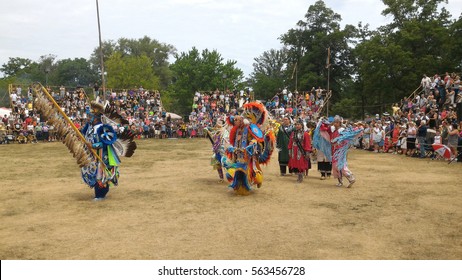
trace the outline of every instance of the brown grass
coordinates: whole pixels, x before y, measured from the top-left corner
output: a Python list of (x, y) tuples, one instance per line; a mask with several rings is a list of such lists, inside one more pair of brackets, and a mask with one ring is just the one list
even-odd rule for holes
[(448, 164), (442, 161), (421, 160), (394, 155), (375, 154), (361, 151), (349, 151), (349, 165), (358, 180), (352, 189), (334, 187), (334, 179), (322, 181), (314, 169), (301, 185), (295, 183), (296, 177), (278, 177), (277, 155), (265, 168), (263, 187), (249, 196), (237, 196), (228, 190), (225, 183), (217, 183), (218, 176), (210, 166), (211, 146), (206, 139), (188, 140), (140, 140), (134, 158), (123, 159), (119, 187), (111, 189), (106, 201), (92, 202), (93, 191), (82, 183), (77, 165), (62, 143), (47, 143), (20, 145), (0, 145), (0, 215), (1, 219), (0, 240), (0, 259), (7, 259), (444, 259), (462, 259), (462, 164)]

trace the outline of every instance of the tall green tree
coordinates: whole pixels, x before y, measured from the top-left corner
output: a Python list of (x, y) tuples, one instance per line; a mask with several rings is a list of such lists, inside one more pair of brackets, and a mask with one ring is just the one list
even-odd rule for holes
[(381, 14), (393, 17), (393, 22), (386, 26), (387, 34), (394, 43), (400, 45), (403, 50), (412, 52), (414, 59), (411, 65), (413, 69), (419, 76), (425, 73), (443, 73), (449, 70), (453, 70), (456, 65), (449, 56), (453, 47), (453, 43), (449, 35), (449, 30), (452, 23), (451, 19), (451, 15), (444, 6), (439, 9), (440, 4), (447, 4), (447, 0), (382, 0), (387, 7)]
[[(104, 61), (107, 61), (111, 57), (113, 53), (118, 52), (123, 57), (136, 57), (147, 56), (151, 61), (151, 67), (156, 76), (160, 78), (159, 88), (163, 89), (167, 88), (171, 81), (172, 75), (171, 71), (169, 68), (169, 58), (176, 53), (176, 49), (174, 46), (160, 42), (145, 35), (143, 38), (137, 39), (120, 38), (117, 42), (111, 41), (107, 41), (103, 42), (103, 51)], [(94, 50), (90, 60), (96, 69), (99, 69), (100, 65), (100, 56), (99, 47)], [(112, 74), (107, 71), (109, 77)]]
[(17, 58), (10, 58), (8, 62), (2, 65), (1, 71), (5, 73), (6, 77), (12, 78), (13, 80), (17, 80), (16, 83), (21, 83), (25, 84), (35, 82), (40, 82), (45, 85), (51, 77), (55, 68), (56, 55), (48, 54), (50, 55), (42, 55), (37, 62), (28, 59), (16, 57)]
[(52, 85), (56, 85), (53, 77), (55, 73), (56, 65), (56, 60), (57, 56), (52, 54), (42, 55), (37, 62), (32, 64), (29, 71), (29, 76), (30, 80), (34, 82), (38, 81), (43, 84)]
[(96, 72), (92, 70), (90, 63), (86, 59), (82, 58), (76, 58), (74, 59), (65, 59), (57, 61), (52, 73), (51, 78), (54, 85), (79, 86), (90, 86), (98, 80), (98, 76)]
[(17, 57), (10, 57), (7, 63), (4, 63), (0, 69), (0, 71), (4, 73), (6, 77), (7, 76), (18, 76), (28, 71), (28, 70), (31, 66), (33, 62), (29, 59)]
[(356, 47), (355, 52), (358, 63), (358, 70), (359, 76), (357, 80), (361, 84), (361, 89), (358, 95), (361, 99), (361, 104), (370, 108), (371, 113), (380, 113), (386, 110), (387, 104), (391, 107), (391, 103), (396, 102), (408, 92), (409, 85), (414, 85), (413, 81), (416, 77), (415, 73), (410, 76), (413, 57), (411, 52), (404, 50), (401, 46), (390, 40), (385, 36), (381, 34), (377, 34), (368, 40), (360, 44)]
[(157, 77), (152, 68), (152, 60), (145, 55), (135, 56), (125, 56), (124, 58), (120, 52), (114, 52), (106, 63), (107, 73), (108, 73), (107, 84), (107, 88), (122, 89), (127, 89), (136, 88), (141, 86), (147, 89), (158, 89), (160, 84), (159, 77)]
[(401, 98), (409, 96), (419, 85), (423, 74), (431, 75), (456, 70), (459, 63), (454, 58), (452, 40), (457, 29), (450, 30), (455, 23), (450, 20), (451, 16), (444, 7), (438, 8), (440, 4), (448, 3), (444, 0), (433, 0), (429, 1), (415, 0), (382, 0), (386, 6), (382, 14), (393, 17), (393, 21), (389, 24), (381, 27), (376, 31), (368, 32), (360, 28), (358, 34), (359, 41), (354, 50), (356, 77), (357, 94), (363, 107), (363, 112), (378, 113), (385, 111), (390, 107), (392, 103), (398, 102)]
[(263, 53), (260, 57), (254, 59), (253, 67), (254, 69), (251, 75), (251, 85), (257, 99), (267, 99), (273, 96), (276, 92), (289, 85), (287, 83), (292, 81), (287, 78), (287, 50), (283, 48), (279, 50), (272, 49)]
[(457, 21), (456, 21), (450, 26), (449, 31), (450, 40), (453, 47), (452, 47), (448, 53), (448, 56), (450, 60), (454, 60), (455, 64), (457, 64), (454, 68), (458, 73), (462, 73), (462, 46), (462, 32), (462, 12)]
[(326, 88), (328, 75), (326, 66), (327, 66), (328, 49), (330, 49), (330, 89), (338, 93), (342, 91), (342, 79), (350, 79), (352, 63), (350, 41), (354, 36), (356, 32), (356, 28), (350, 25), (346, 25), (344, 29), (340, 28), (341, 16), (326, 6), (324, 2), (320, 0), (309, 7), (304, 20), (299, 21), (296, 28), (291, 29), (280, 37), (281, 41), (288, 49), (288, 61), (289, 65), (288, 69), (296, 68), (299, 82), (298, 90), (308, 90), (313, 87), (320, 86)]
[(175, 57), (176, 61), (170, 67), (174, 74), (173, 78), (173, 82), (169, 90), (171, 93), (170, 99), (172, 103), (171, 106), (183, 114), (190, 113), (192, 100), (195, 91), (208, 91), (217, 89), (224, 90), (226, 88), (233, 89), (242, 87), (243, 71), (235, 67), (236, 61), (230, 60), (225, 62), (221, 55), (216, 50), (210, 51), (206, 49), (201, 52), (194, 47), (188, 52), (183, 52)]

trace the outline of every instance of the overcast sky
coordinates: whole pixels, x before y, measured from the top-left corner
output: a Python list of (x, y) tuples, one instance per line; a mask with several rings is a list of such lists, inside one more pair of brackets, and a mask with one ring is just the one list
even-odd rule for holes
[[(99, 0), (100, 17), (103, 40), (116, 40), (123, 37), (137, 39), (146, 36), (174, 46), (181, 52), (187, 52), (194, 46), (200, 49), (217, 50), (225, 60), (236, 60), (238, 68), (242, 69), (247, 77), (252, 71), (253, 60), (267, 50), (281, 48), (279, 37), (295, 26), (297, 21), (303, 20), (309, 6), (315, 3), (315, 0), (168, 0)], [(59, 59), (82, 57), (88, 59), (93, 51), (98, 45), (98, 35), (96, 11), (96, 0), (0, 0), (0, 65), (6, 63), (10, 57), (28, 58), (36, 62), (41, 55), (54, 54)], [(374, 29), (391, 21), (380, 14), (385, 7), (380, 0), (325, 0), (326, 6), (342, 16), (342, 25), (351, 24), (356, 26), (358, 22), (368, 23)], [(447, 8), (456, 19), (462, 13), (462, 0), (450, 0)]]

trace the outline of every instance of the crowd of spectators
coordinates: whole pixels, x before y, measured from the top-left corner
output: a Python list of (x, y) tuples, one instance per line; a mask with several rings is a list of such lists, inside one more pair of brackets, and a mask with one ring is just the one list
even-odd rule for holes
[(244, 105), (252, 100), (252, 92), (249, 90), (236, 90), (232, 91), (228, 89), (223, 91), (216, 89), (215, 91), (203, 92), (195, 92), (192, 105), (192, 110), (189, 116), (188, 129), (186, 132), (185, 137), (192, 136), (205, 136), (204, 131), (206, 127), (214, 126), (218, 119), (224, 119), (227, 115), (236, 113), (236, 111)]
[[(226, 115), (233, 114), (245, 104), (253, 100), (252, 92), (248, 90), (232, 91), (226, 90), (225, 92), (218, 90), (210, 92), (196, 92), (193, 99), (192, 111), (189, 117), (189, 123), (201, 130), (205, 127), (209, 126), (213, 126), (218, 118), (225, 118)], [(285, 88), (279, 91), (269, 100), (260, 100), (266, 107), (274, 119), (279, 119), (283, 116), (291, 116), (293, 119), (298, 118), (302, 118), (306, 121), (313, 121), (317, 119), (327, 96), (327, 91), (318, 86), (317, 90), (314, 86), (310, 91), (300, 93), (296, 91), (293, 93)]]
[[(462, 160), (459, 154), (462, 150), (462, 116), (457, 116), (457, 108), (462, 105), (462, 92), (460, 92), (460, 77), (456, 74), (447, 73), (442, 77), (436, 73), (432, 78), (424, 74), (418, 91), (408, 98), (404, 98), (400, 103), (393, 104), (391, 114), (386, 112), (381, 115), (377, 114), (373, 117), (367, 116), (363, 123), (365, 129), (362, 137), (357, 143), (357, 147), (376, 152), (381, 152), (406, 155), (410, 157), (429, 158), (441, 158), (442, 156), (434, 151), (433, 144), (445, 144), (451, 151), (452, 157), (447, 160)], [(458, 159), (454, 158), (459, 155)]]
[[(121, 131), (125, 129), (131, 129), (139, 138), (154, 138), (183, 137), (187, 134), (193, 137), (198, 133), (193, 133), (194, 127), (185, 123), (180, 119), (175, 119), (163, 109), (159, 91), (149, 91), (140, 87), (136, 89), (116, 91), (112, 90), (107, 92), (105, 98), (112, 105), (116, 106), (123, 117), (129, 121), (129, 125), (125, 127), (116, 127), (115, 129)], [(53, 126), (48, 124), (47, 120), (42, 118), (33, 105), (33, 89), (29, 86), (26, 95), (19, 84), (13, 87), (10, 96), (12, 112), (8, 115), (1, 116), (0, 131), (0, 143), (16, 142), (20, 143), (35, 142), (39, 141), (50, 142), (58, 140)], [(87, 121), (90, 106), (88, 97), (84, 89), (80, 87), (71, 89), (60, 87), (47, 87), (48, 92), (78, 129)], [(94, 98), (99, 97), (103, 99), (99, 91), (93, 90)]]
[[(402, 99), (400, 103), (393, 104), (390, 113), (367, 115), (364, 120), (359, 121), (364, 128), (364, 132), (355, 145), (359, 148), (376, 152), (387, 152), (415, 157), (439, 157), (432, 150), (432, 143), (439, 143), (449, 146), (453, 155), (457, 155), (461, 150), (462, 124), (457, 115), (457, 106), (461, 106), (460, 76), (447, 73), (445, 75), (423, 76), (419, 90), (408, 98)], [(149, 91), (141, 87), (132, 90), (108, 91), (106, 98), (110, 103), (118, 107), (120, 114), (130, 122), (130, 126), (115, 128), (120, 130), (130, 129), (137, 134), (139, 138), (182, 138), (203, 137), (205, 128), (214, 125), (219, 118), (223, 119), (230, 114), (236, 114), (240, 107), (254, 99), (250, 90), (197, 92), (194, 95), (191, 113), (187, 122), (180, 118), (173, 118), (163, 109), (159, 91)], [(11, 135), (15, 140), (24, 135), (30, 141), (57, 141), (53, 127), (48, 125), (46, 120), (41, 120), (39, 113), (33, 107), (33, 91), (29, 86), (25, 94), (20, 86), (15, 86), (11, 94), (12, 115), (2, 117), (3, 139), (0, 131), (0, 142), (5, 140), (7, 135)], [(286, 89), (280, 90), (270, 100), (262, 100), (274, 119), (278, 120), (285, 116), (289, 116), (293, 119), (301, 118), (307, 123), (313, 123), (317, 121), (330, 94), (320, 87), (313, 87), (310, 91), (293, 93)], [(49, 92), (78, 128), (86, 121), (89, 106), (88, 97), (82, 88), (67, 90), (62, 86), (55, 89), (49, 87)], [(96, 88), (93, 93), (96, 97), (100, 94)], [(356, 122), (345, 121), (346, 126)]]
[(265, 103), (267, 109), (272, 113), (275, 118), (280, 118), (283, 116), (289, 116), (293, 118), (303, 118), (306, 122), (315, 121), (318, 119), (326, 100), (328, 100), (330, 94), (325, 89), (312, 87), (311, 91), (301, 92), (296, 91), (293, 93), (285, 88), (277, 93), (273, 98)]

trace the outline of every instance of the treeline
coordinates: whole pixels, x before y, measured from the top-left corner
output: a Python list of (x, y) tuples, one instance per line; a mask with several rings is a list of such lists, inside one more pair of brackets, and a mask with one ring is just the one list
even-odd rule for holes
[[(391, 104), (412, 93), (420, 83), (423, 74), (431, 75), (449, 72), (461, 73), (462, 41), (462, 14), (457, 19), (445, 8), (446, 0), (381, 0), (387, 6), (381, 14), (392, 19), (390, 24), (371, 30), (367, 24), (341, 26), (342, 17), (320, 0), (309, 6), (304, 18), (298, 21), (294, 27), (278, 37), (284, 47), (266, 51), (255, 59), (250, 77), (245, 78), (241, 69), (237, 68), (234, 60), (225, 61), (217, 50), (199, 50), (193, 47), (187, 52), (178, 53), (174, 46), (159, 42), (146, 36), (140, 39), (121, 38), (116, 41), (105, 41), (103, 45), (107, 88), (130, 88), (141, 86), (147, 89), (159, 89), (163, 94), (163, 102), (168, 110), (184, 114), (190, 111), (190, 102), (196, 90), (237, 90), (252, 87), (257, 99), (267, 99), (286, 86), (289, 90), (308, 91), (313, 87), (330, 88), (333, 92), (331, 112), (350, 117), (360, 117), (365, 113), (378, 113), (388, 110)], [(55, 55), (43, 55), (38, 61), (22, 58), (11, 58), (0, 69), (6, 75), (0, 82), (0, 91), (4, 94), (9, 83), (27, 84), (33, 81), (39, 81), (45, 84), (71, 86), (100, 84), (99, 49), (95, 48), (89, 59), (80, 58), (57, 60)]]

